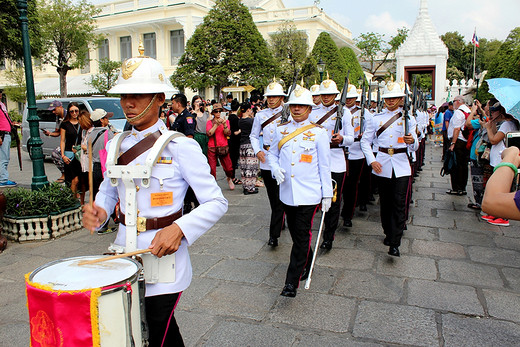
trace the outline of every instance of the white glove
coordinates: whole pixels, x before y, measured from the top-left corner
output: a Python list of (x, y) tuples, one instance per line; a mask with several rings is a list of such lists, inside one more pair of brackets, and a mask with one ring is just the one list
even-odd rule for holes
[(325, 213), (329, 210), (331, 206), (332, 200), (331, 198), (323, 198), (321, 204), (321, 210)]
[(273, 171), (273, 175), (276, 180), (278, 185), (280, 185), (283, 181), (284, 183), (285, 177), (284, 173), (287, 171), (283, 170), (285, 169), (279, 168)]

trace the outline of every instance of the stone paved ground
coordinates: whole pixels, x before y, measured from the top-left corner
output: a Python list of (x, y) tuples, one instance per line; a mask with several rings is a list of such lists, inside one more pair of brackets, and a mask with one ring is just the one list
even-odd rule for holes
[[(191, 287), (182, 295), (176, 315), (187, 346), (515, 346), (520, 345), (520, 243), (519, 222), (512, 222), (510, 227), (496, 227), (479, 220), (478, 214), (467, 209), (468, 197), (455, 197), (444, 193), (449, 187), (449, 178), (440, 177), (440, 149), (428, 144), (425, 168), (414, 185), (414, 201), (407, 230), (404, 235), (400, 258), (392, 258), (386, 254), (377, 205), (369, 206), (368, 212), (357, 214), (349, 231), (338, 230), (332, 251), (319, 254), (310, 290), (304, 290), (302, 284), (295, 299), (279, 296), (283, 284), (291, 245), (288, 231), (283, 232), (279, 247), (273, 250), (266, 245), (269, 216), (269, 208), (264, 188), (259, 195), (243, 196), (240, 190), (223, 192), (229, 201), (229, 212), (190, 248), (195, 275)], [(115, 235), (91, 236), (83, 230), (49, 242), (17, 244), (12, 242), (0, 256), (0, 330), (2, 334), (0, 346), (28, 346), (29, 330), (26, 308), (23, 275), (52, 260), (81, 255), (101, 254)], [(27, 184), (31, 181), (31, 163), (26, 159), (24, 173), (19, 173), (12, 162), (9, 168), (17, 181)], [(56, 170), (47, 162), (47, 173), (52, 180), (58, 177)], [(223, 185), (223, 172), (218, 169), (219, 183)], [(317, 216), (313, 230), (317, 230), (321, 216)]]

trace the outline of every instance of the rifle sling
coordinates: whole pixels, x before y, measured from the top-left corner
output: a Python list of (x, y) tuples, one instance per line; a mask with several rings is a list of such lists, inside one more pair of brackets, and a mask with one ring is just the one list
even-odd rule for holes
[(159, 130), (150, 134), (119, 156), (117, 161), (117, 165), (127, 165), (140, 155), (152, 148), (155, 143), (159, 138), (161, 136), (161, 132)]
[(282, 115), (282, 112), (280, 111), (272, 116), (261, 124), (261, 128), (264, 129), (264, 127), (268, 125), (272, 122), (278, 118)]
[(382, 127), (380, 127), (376, 133), (376, 137), (379, 137), (381, 134), (383, 132), (393, 123), (402, 116), (402, 113), (400, 112), (391, 117)]
[(327, 112), (327, 113), (316, 122), (316, 124), (321, 125), (323, 123), (331, 116), (335, 113), (336, 113), (338, 108), (337, 106), (335, 107)]
[(279, 141), (278, 145), (278, 149), (282, 149), (280, 148), (287, 142), (305, 131), (317, 126), (314, 122), (303, 127), (298, 129), (284, 137)]

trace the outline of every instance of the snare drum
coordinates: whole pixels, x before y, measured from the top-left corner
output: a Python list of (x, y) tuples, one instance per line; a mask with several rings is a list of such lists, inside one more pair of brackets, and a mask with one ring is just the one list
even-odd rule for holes
[(27, 292), (32, 346), (99, 346), (103, 347), (124, 346), (143, 346), (142, 321), (142, 307), (144, 303), (144, 286), (142, 280), (142, 266), (136, 261), (129, 258), (122, 258), (86, 265), (77, 265), (81, 261), (100, 258), (96, 256), (85, 256), (54, 261), (40, 267), (26, 277)]

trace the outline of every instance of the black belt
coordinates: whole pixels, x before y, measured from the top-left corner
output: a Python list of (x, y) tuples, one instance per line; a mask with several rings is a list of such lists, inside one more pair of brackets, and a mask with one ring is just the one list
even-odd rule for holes
[[(143, 232), (148, 230), (161, 229), (166, 227), (172, 224), (176, 220), (182, 216), (182, 208), (174, 214), (168, 216), (157, 218), (153, 218), (137, 217), (137, 228), (138, 232)], [(125, 221), (125, 215), (119, 212), (119, 219), (120, 223), (126, 226)]]
[(407, 152), (407, 148), (385, 148), (379, 147), (379, 152), (386, 153), (392, 156), (394, 154), (402, 153), (406, 153)]
[(354, 137), (354, 142), (358, 142), (362, 139), (358, 137), (357, 137), (355, 139)]

